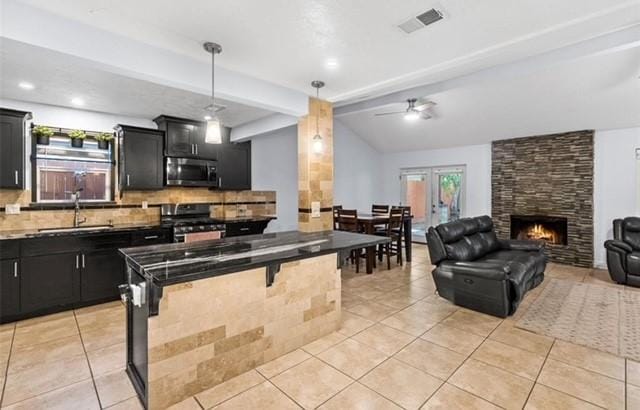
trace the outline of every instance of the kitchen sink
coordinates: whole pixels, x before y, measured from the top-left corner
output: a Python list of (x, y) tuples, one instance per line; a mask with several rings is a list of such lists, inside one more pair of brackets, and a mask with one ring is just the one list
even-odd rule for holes
[(40, 232), (50, 233), (65, 232), (76, 232), (85, 231), (98, 230), (109, 229), (113, 228), (113, 225), (90, 225), (86, 226), (77, 227), (61, 228), (44, 228), (37, 230)]

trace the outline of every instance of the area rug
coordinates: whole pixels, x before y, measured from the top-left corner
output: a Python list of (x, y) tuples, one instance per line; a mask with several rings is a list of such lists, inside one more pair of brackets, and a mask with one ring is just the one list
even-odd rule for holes
[(640, 292), (627, 290), (622, 287), (610, 287), (555, 279), (551, 279), (539, 296), (515, 325), (520, 328), (621, 356), (640, 361)]

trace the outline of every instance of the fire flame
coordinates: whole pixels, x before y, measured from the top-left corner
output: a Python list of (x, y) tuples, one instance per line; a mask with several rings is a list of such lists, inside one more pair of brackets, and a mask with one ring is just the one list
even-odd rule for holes
[(546, 229), (543, 225), (535, 224), (528, 230), (527, 235), (528, 239), (544, 240), (552, 243), (556, 243), (556, 236), (553, 230)]

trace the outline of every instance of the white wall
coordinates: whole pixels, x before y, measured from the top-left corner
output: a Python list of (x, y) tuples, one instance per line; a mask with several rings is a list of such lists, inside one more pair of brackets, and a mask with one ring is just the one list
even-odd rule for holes
[(390, 204), (398, 204), (401, 200), (401, 186), (399, 178), (401, 168), (408, 168), (439, 167), (443, 166), (466, 165), (466, 195), (464, 199), (465, 209), (465, 216), (491, 215), (491, 144), (476, 145), (444, 149), (396, 153), (384, 154), (383, 159), (383, 177), (380, 185), (384, 188), (382, 202)]
[(605, 240), (612, 238), (612, 219), (630, 216), (639, 215), (638, 202), (639, 186), (640, 182), (638, 176), (635, 149), (640, 147), (640, 128), (596, 131), (595, 136), (594, 160), (594, 264), (598, 267), (606, 268), (606, 254), (603, 244)]
[(345, 208), (357, 209), (361, 212), (370, 212), (372, 204), (382, 198), (382, 192), (381, 180), (383, 175), (382, 162), (382, 155), (338, 120), (334, 120), (334, 203), (341, 205)]
[(297, 126), (291, 126), (286, 128), (261, 135), (252, 139), (252, 190), (271, 190), (276, 191), (277, 220), (271, 221), (268, 226), (267, 232), (298, 230), (298, 176)]

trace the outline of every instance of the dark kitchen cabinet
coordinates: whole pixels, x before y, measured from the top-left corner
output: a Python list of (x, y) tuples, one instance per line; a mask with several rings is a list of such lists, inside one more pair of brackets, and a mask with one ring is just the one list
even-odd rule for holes
[(115, 127), (119, 142), (119, 180), (120, 192), (127, 190), (162, 190), (164, 183), (164, 161), (163, 157), (164, 145), (164, 131), (121, 125)]
[(125, 264), (123, 259), (118, 253), (117, 249), (104, 250), (87, 252), (81, 255), (81, 302), (87, 302), (105, 300), (119, 296), (118, 286), (125, 283)]
[(25, 144), (26, 138), (25, 134), (26, 126), (26, 121), (31, 118), (31, 114), (27, 112), (5, 109), (0, 109), (0, 188), (13, 189), (25, 189), (24, 175), (25, 165)]
[(243, 236), (246, 235), (262, 234), (266, 228), (270, 220), (262, 220), (260, 221), (232, 222), (226, 222), (225, 235), (227, 237)]
[(20, 272), (19, 259), (8, 259), (4, 260), (0, 260), (0, 311), (4, 316), (17, 315), (20, 310)]
[(214, 160), (218, 159), (218, 148), (219, 144), (209, 144), (205, 142), (206, 130), (206, 123), (204, 122), (162, 115), (154, 119), (159, 129), (165, 132), (165, 155), (170, 157), (191, 158)]
[(80, 253), (66, 253), (22, 258), (21, 262), (20, 283), (20, 290), (21, 312), (23, 314), (43, 309), (72, 305), (80, 300)]
[(243, 143), (229, 143), (220, 145), (220, 149), (218, 161), (218, 165), (219, 189), (228, 190), (251, 190), (251, 142), (245, 142)]

